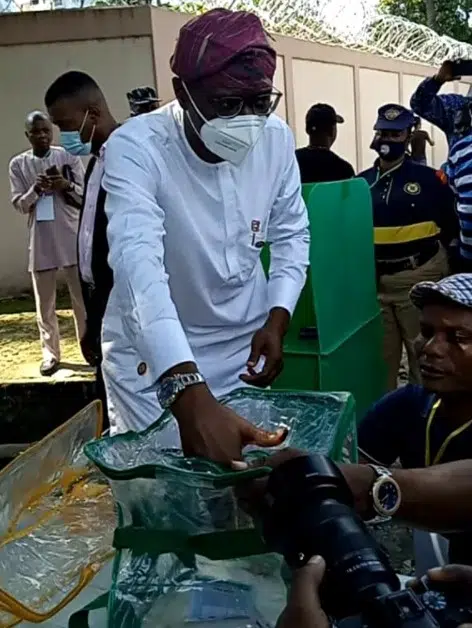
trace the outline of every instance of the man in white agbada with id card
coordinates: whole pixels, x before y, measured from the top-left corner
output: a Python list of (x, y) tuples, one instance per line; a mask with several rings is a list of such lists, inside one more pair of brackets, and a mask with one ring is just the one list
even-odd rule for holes
[(48, 116), (40, 111), (35, 111), (26, 116), (25, 133), (32, 148), (12, 158), (9, 165), (9, 176), (12, 204), (18, 212), (28, 217), (29, 239), (29, 268), (32, 278), (43, 359), (40, 366), (40, 375), (51, 376), (58, 369), (60, 361), (60, 337), (56, 309), (56, 285), (57, 271), (61, 269), (68, 286), (76, 325), (77, 338), (79, 343), (85, 331), (85, 313), (77, 266), (77, 237), (79, 214), (83, 193), (84, 168), (80, 159), (69, 154), (62, 147), (52, 146), (52, 125)]
[[(107, 144), (103, 185), (107, 194), (108, 237), (114, 282), (104, 320), (102, 340), (104, 377), (107, 391), (112, 432), (143, 429), (156, 420), (163, 408), (170, 408), (178, 421), (184, 452), (224, 462), (239, 458), (246, 444), (274, 445), (284, 441), (284, 429), (272, 434), (262, 432), (215, 399), (242, 385), (269, 386), (281, 370), (283, 338), (306, 278), (309, 250), (308, 218), (302, 195), (293, 137), (286, 123), (273, 114), (281, 95), (273, 86), (276, 56), (255, 14), (215, 9), (191, 21), (182, 28), (171, 63), (177, 100), (153, 113), (133, 118), (116, 131)], [(260, 260), (261, 248), (266, 242), (271, 244), (270, 276), (267, 282)]]

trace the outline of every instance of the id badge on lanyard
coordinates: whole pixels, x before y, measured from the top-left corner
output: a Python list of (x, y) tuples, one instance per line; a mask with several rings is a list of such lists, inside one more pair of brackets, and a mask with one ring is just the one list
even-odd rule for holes
[(35, 213), (36, 221), (38, 222), (55, 221), (54, 195), (52, 194), (41, 196), (36, 203), (36, 209)]

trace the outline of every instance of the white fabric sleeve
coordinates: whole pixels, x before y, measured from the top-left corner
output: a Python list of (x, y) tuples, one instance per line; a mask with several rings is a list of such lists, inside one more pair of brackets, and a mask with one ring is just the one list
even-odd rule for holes
[(280, 307), (285, 309), (292, 315), (306, 280), (307, 269), (309, 264), (309, 254), (310, 240), (307, 209), (302, 197), (300, 173), (295, 154), (295, 146), (292, 131), (287, 126), (285, 148), (281, 148), (285, 161), (281, 186), (270, 216), (267, 239), (270, 244), (270, 263), (268, 289), (269, 293), (269, 308)]
[(122, 318), (126, 329), (135, 342), (136, 349), (149, 368), (153, 379), (156, 383), (160, 376), (174, 366), (183, 362), (195, 361), (170, 293), (167, 274), (164, 265), (164, 210), (158, 205), (157, 196), (160, 176), (156, 165), (150, 156), (151, 148), (142, 137), (131, 135), (125, 125), (109, 139), (105, 153), (103, 187), (107, 193), (105, 207), (108, 220), (109, 263), (112, 269)]
[(19, 164), (14, 158), (9, 165), (9, 177), (11, 196), (11, 201), (16, 210), (23, 214), (29, 214), (34, 208), (39, 196), (34, 188), (36, 184), (34, 184), (29, 187), (25, 184), (25, 180), (23, 176)]

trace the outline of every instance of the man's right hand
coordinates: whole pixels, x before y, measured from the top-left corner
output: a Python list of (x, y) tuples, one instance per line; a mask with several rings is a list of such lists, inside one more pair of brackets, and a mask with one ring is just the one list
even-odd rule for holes
[(203, 457), (220, 463), (229, 464), (235, 460), (241, 460), (243, 448), (248, 445), (254, 445), (262, 447), (273, 447), (283, 443), (287, 433), (287, 429), (280, 429), (275, 432), (268, 432), (257, 428), (228, 407), (218, 403), (204, 383), (188, 387), (172, 406), (172, 411), (178, 422), (183, 450), (185, 455)]
[(447, 82), (450, 82), (460, 77), (454, 76), (454, 63), (451, 61), (445, 61), (441, 66), (438, 72), (435, 77), (437, 81), (443, 84)]

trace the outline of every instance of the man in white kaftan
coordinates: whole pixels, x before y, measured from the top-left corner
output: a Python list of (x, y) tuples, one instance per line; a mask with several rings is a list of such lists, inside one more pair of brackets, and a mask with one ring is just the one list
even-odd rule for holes
[[(114, 283), (105, 316), (102, 339), (104, 376), (107, 389), (111, 424), (114, 431), (141, 430), (157, 419), (163, 407), (170, 407), (178, 421), (185, 451), (222, 461), (240, 456), (241, 447), (249, 441), (272, 445), (284, 436), (262, 434), (214, 399), (244, 384), (268, 386), (281, 370), (283, 337), (305, 281), (309, 247), (307, 212), (303, 200), (292, 132), (273, 112), (281, 95), (271, 87), (276, 58), (255, 15), (215, 9), (183, 27), (173, 60), (177, 100), (156, 112), (130, 120), (114, 133), (107, 145), (103, 186), (107, 193), (108, 236)], [(234, 46), (225, 65), (215, 72), (209, 58), (209, 84), (201, 77), (197, 88), (192, 85), (193, 55), (187, 56), (189, 42), (203, 25), (216, 47), (221, 39)], [(256, 51), (253, 65), (258, 71), (256, 77), (239, 68), (240, 55)], [(271, 259), (269, 281), (265, 277), (260, 257), (263, 244), (270, 243)], [(223, 132), (210, 122), (226, 125)], [(213, 49), (209, 43), (203, 57)]]
[(75, 319), (77, 336), (79, 342), (85, 330), (85, 313), (77, 266), (77, 237), (80, 207), (82, 202), (84, 169), (80, 159), (69, 154), (61, 147), (52, 146), (52, 125), (47, 115), (41, 112), (33, 112), (26, 119), (26, 133), (32, 148), (14, 157), (9, 164), (9, 177), (11, 192), (11, 201), (16, 210), (28, 217), (29, 237), (29, 262), (28, 269), (32, 277), (43, 358), (40, 370), (42, 375), (52, 375), (57, 368), (60, 360), (60, 340), (56, 309), (56, 278), (58, 269), (62, 269), (69, 291)]

